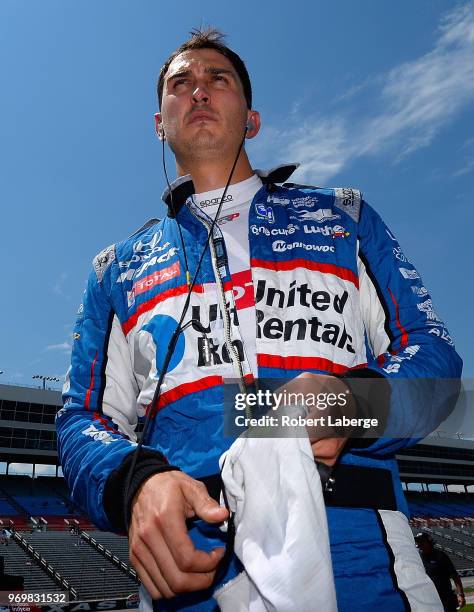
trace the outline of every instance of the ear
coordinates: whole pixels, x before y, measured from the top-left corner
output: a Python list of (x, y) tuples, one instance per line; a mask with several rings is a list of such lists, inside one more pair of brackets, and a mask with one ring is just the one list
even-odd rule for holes
[(246, 139), (250, 139), (256, 136), (260, 130), (261, 124), (260, 114), (258, 111), (250, 110), (247, 113), (247, 124), (249, 127), (246, 133)]
[(155, 113), (154, 117), (155, 119), (155, 130), (159, 139), (162, 140), (166, 140), (166, 137), (163, 129), (162, 122), (162, 117), (161, 113)]

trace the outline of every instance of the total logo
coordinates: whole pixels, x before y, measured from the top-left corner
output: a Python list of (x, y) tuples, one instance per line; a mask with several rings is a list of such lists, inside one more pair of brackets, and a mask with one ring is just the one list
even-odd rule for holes
[(299, 248), (310, 251), (323, 252), (335, 252), (335, 246), (323, 245), (309, 244), (298, 242), (288, 243), (282, 240), (277, 240), (272, 243), (272, 250), (275, 252), (284, 252)]
[(294, 234), (299, 228), (296, 224), (290, 224), (285, 228), (272, 228), (270, 229), (264, 226), (251, 225), (250, 230), (253, 234), (257, 235), (262, 234), (266, 236), (273, 236), (282, 235), (286, 236)]
[(137, 296), (150, 290), (157, 285), (164, 283), (179, 275), (180, 273), (180, 264), (178, 260), (176, 262), (164, 269), (154, 271), (154, 272), (135, 283), (131, 291), (127, 293), (127, 301), (129, 307), (133, 306)]

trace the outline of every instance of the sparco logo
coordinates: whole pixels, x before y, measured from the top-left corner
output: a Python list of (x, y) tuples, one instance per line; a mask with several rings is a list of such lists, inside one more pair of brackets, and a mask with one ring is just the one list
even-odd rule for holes
[(272, 243), (272, 250), (276, 252), (283, 252), (297, 248), (301, 248), (305, 250), (311, 251), (324, 252), (335, 252), (334, 246), (323, 245), (307, 244), (300, 242), (287, 243), (282, 240), (277, 240)]
[[(215, 197), (217, 198), (207, 199), (203, 200), (199, 202), (200, 207), (205, 207), (219, 204), (221, 200), (221, 197)], [(223, 201), (224, 203), (228, 202), (233, 201), (233, 197), (231, 194), (227, 194), (224, 199)]]

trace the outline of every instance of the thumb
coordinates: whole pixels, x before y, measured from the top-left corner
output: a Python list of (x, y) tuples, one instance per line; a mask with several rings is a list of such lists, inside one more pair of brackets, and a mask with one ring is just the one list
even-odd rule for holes
[(227, 519), (229, 514), (226, 508), (219, 505), (214, 499), (210, 497), (207, 491), (193, 486), (186, 489), (185, 496), (186, 500), (193, 510), (195, 515), (207, 522), (212, 523), (220, 523)]

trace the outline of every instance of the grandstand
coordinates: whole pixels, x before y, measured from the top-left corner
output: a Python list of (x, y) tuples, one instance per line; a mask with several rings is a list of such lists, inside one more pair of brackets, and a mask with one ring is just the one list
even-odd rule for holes
[[(56, 390), (5, 385), (0, 385), (0, 462), (5, 466), (0, 478), (0, 531), (0, 557), (4, 557), (6, 574), (23, 576), (25, 591), (68, 592), (71, 601), (87, 603), (89, 609), (101, 608), (105, 599), (107, 609), (135, 607), (139, 583), (135, 572), (129, 563), (126, 537), (99, 531), (70, 499), (58, 462), (54, 417), (61, 404), (60, 392)], [(397, 459), (409, 506), (413, 532), (428, 531), (433, 537), (438, 547), (447, 551), (462, 576), (474, 576), (474, 441), (430, 437), (413, 447), (400, 452)], [(19, 475), (11, 464), (27, 464), (30, 475)], [(44, 476), (44, 466), (48, 466), (52, 475)]]
[[(136, 607), (139, 582), (128, 558), (128, 545), (125, 537), (99, 531), (70, 499), (67, 487), (58, 464), (54, 418), (61, 405), (60, 391), (0, 384), (0, 462), (5, 466), (0, 478), (0, 555), (4, 560), (4, 572), (10, 576), (23, 576), (25, 591), (67, 592), (70, 602), (85, 602), (80, 609), (100, 609), (106, 604), (107, 609)], [(30, 475), (18, 475), (11, 464), (22, 464), (30, 469)], [(42, 475), (46, 467), (51, 476)]]

